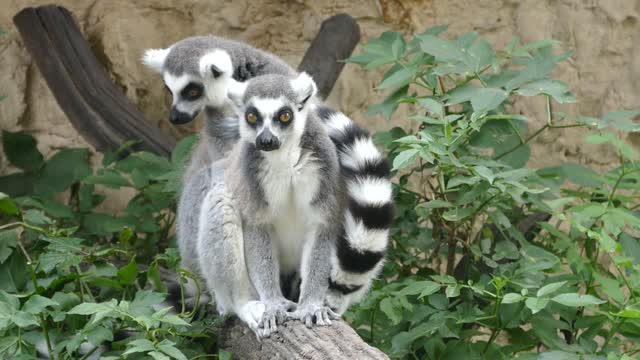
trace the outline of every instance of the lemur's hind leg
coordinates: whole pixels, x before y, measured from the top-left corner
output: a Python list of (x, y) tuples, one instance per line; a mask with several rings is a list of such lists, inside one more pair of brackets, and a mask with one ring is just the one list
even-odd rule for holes
[(256, 301), (257, 295), (249, 278), (245, 261), (242, 227), (240, 214), (234, 206), (232, 197), (223, 182), (212, 183), (211, 188), (202, 201), (202, 207), (200, 213), (197, 249), (200, 272), (205, 281), (209, 291), (213, 294), (219, 314), (234, 313), (251, 328), (254, 332), (258, 333), (258, 323), (261, 319), (265, 308), (263, 303)]
[[(202, 200), (210, 190), (212, 181), (210, 168), (207, 166), (196, 170), (192, 169), (184, 179), (184, 186), (182, 190), (178, 204), (177, 212), (176, 229), (177, 241), (181, 257), (181, 266), (193, 274), (201, 276), (200, 266), (198, 259), (197, 241), (199, 224), (199, 217), (202, 204)], [(193, 280), (189, 279), (187, 283), (184, 287), (185, 292), (184, 296), (185, 306), (190, 309), (194, 307), (197, 296), (197, 288)], [(176, 276), (168, 285), (169, 292), (176, 304), (180, 304), (182, 296), (182, 289), (179, 283), (180, 280)], [(211, 299), (208, 296), (208, 292), (204, 291), (204, 286), (202, 286), (200, 301), (203, 304), (209, 303)], [(190, 168), (196, 166), (191, 163)]]

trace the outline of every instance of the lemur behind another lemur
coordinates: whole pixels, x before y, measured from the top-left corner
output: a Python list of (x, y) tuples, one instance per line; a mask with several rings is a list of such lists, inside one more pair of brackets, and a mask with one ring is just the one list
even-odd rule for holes
[[(231, 104), (225, 100), (227, 88), (236, 81), (243, 81), (254, 76), (270, 73), (290, 75), (296, 72), (277, 57), (244, 44), (211, 36), (187, 38), (166, 49), (146, 51), (144, 63), (162, 73), (167, 86), (173, 94), (171, 120), (175, 123), (188, 122), (204, 109), (206, 115), (204, 128), (184, 178), (184, 187), (178, 210), (178, 237), (184, 266), (202, 274), (198, 260), (198, 250), (189, 239), (196, 238), (200, 227), (199, 217), (201, 201), (212, 188), (223, 189), (225, 184), (210, 180), (222, 180), (208, 168), (212, 162), (225, 156), (239, 137), (237, 119), (231, 115)], [(375, 147), (368, 133), (342, 114), (322, 106), (314, 110), (323, 121), (333, 140), (340, 159), (342, 191), (350, 205), (344, 213), (343, 230), (331, 261), (333, 265), (327, 303), (340, 313), (366, 293), (372, 280), (379, 272), (388, 240), (388, 228), (392, 215), (391, 185), (388, 179), (389, 171), (383, 156)], [(209, 222), (222, 224), (234, 214), (228, 207), (222, 206), (220, 211), (209, 215), (218, 218)]]

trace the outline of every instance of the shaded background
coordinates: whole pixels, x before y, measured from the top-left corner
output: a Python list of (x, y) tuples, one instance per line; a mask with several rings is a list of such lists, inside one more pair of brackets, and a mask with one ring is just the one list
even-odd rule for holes
[[(265, 0), (138, 0), (65, 0), (56, 2), (71, 10), (98, 58), (124, 92), (152, 122), (166, 132), (178, 137), (193, 133), (201, 124), (201, 120), (189, 126), (175, 127), (167, 122), (169, 103), (160, 76), (146, 69), (139, 60), (145, 48), (165, 47), (187, 36), (210, 33), (246, 42), (279, 55), (296, 67), (324, 18), (343, 11), (354, 17), (361, 27), (363, 43), (387, 30), (401, 31), (408, 35), (434, 25), (450, 24), (447, 36), (453, 37), (469, 31), (477, 31), (498, 49), (503, 47), (516, 35), (526, 42), (549, 38), (561, 41), (558, 50), (574, 49), (572, 58), (560, 66), (555, 75), (569, 84), (578, 98), (578, 103), (560, 107), (553, 110), (585, 115), (599, 115), (610, 110), (640, 108), (640, 0), (378, 0), (307, 0), (287, 1)], [(23, 7), (47, 4), (52, 1), (3, 0), (0, 9), (0, 28), (8, 33), (0, 37), (0, 94), (7, 97), (0, 105), (0, 129), (13, 131), (24, 130), (34, 135), (39, 141), (38, 147), (45, 156), (62, 147), (90, 147), (72, 127), (50, 93), (44, 80), (24, 46), (10, 18)], [(366, 107), (383, 98), (384, 94), (372, 89), (381, 79), (382, 71), (364, 71), (355, 65), (347, 64), (329, 99), (330, 103), (372, 130), (381, 130), (400, 125), (409, 126), (410, 122), (403, 120), (404, 108), (398, 111), (390, 123), (379, 117), (365, 117)], [(582, 144), (582, 129), (571, 129), (560, 131), (549, 131), (534, 140), (530, 165), (536, 167), (548, 166), (565, 161), (575, 161), (595, 167), (605, 167), (615, 159), (615, 152), (605, 147), (594, 147)], [(539, 128), (546, 120), (544, 100), (521, 99), (514, 107), (531, 118), (529, 130)], [(128, 194), (120, 192), (103, 205), (108, 209), (117, 209)], [(0, 175), (14, 171), (0, 153)], [(640, 134), (634, 134), (627, 139), (636, 146), (640, 145)], [(94, 155), (93, 161), (99, 161), (100, 155)]]

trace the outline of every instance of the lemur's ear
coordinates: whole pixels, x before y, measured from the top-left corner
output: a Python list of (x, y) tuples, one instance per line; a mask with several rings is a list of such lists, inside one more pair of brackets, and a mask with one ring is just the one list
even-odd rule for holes
[(164, 63), (167, 56), (171, 48), (165, 49), (150, 49), (146, 50), (143, 56), (142, 61), (144, 65), (157, 72), (162, 72)]
[(202, 56), (199, 62), (199, 68), (202, 78), (210, 78), (217, 79), (224, 75), (224, 76), (231, 77), (233, 70), (232, 62), (230, 56), (225, 50), (216, 49), (210, 52), (209, 52)]
[(313, 79), (305, 72), (301, 72), (295, 79), (291, 80), (291, 85), (295, 93), (297, 98), (296, 103), (300, 111), (305, 106), (309, 99), (315, 95), (317, 91), (317, 87)]
[(227, 97), (239, 108), (241, 108), (243, 103), (243, 99), (245, 92), (247, 88), (247, 82), (239, 82), (233, 79), (229, 79), (232, 80), (228, 83), (227, 90)]

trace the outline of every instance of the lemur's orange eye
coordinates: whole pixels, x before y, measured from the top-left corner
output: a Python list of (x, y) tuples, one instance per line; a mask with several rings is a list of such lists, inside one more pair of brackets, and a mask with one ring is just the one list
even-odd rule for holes
[(289, 122), (292, 118), (292, 114), (288, 111), (284, 111), (286, 112), (282, 112), (279, 116), (279, 120), (284, 123), (285, 123)]
[(195, 98), (199, 96), (200, 95), (200, 91), (196, 89), (191, 89), (190, 91), (189, 89), (188, 96), (191, 98)]
[(257, 121), (257, 115), (252, 112), (250, 112), (246, 114), (246, 118), (247, 122), (251, 124), (255, 124)]

